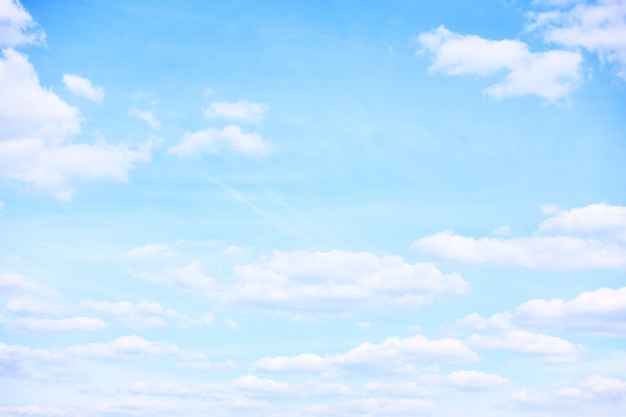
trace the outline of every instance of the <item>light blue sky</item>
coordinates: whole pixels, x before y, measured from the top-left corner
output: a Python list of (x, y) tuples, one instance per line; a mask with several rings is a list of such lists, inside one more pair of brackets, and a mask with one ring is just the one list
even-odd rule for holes
[(364, 1), (304, 2), (96, 1), (50, 2), (0, 0), (0, 416), (374, 416), (622, 416), (626, 400), (626, 201), (623, 182), (626, 177), (626, 3), (622, 0), (577, 1), (557, 0), (456, 2)]

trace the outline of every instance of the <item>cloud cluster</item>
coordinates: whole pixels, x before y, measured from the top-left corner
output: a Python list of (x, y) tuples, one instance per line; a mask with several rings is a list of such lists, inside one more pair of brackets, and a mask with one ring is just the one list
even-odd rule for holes
[[(514, 265), (540, 269), (560, 269), (605, 268), (622, 269), (626, 267), (626, 248), (620, 241), (626, 232), (624, 218), (625, 206), (590, 205), (585, 207), (559, 212), (541, 223), (538, 232), (542, 234), (529, 237), (515, 238), (476, 238), (457, 235), (450, 230), (418, 239), (413, 243), (413, 247), (427, 253), (441, 258), (476, 264), (487, 263), (505, 265)], [(569, 236), (581, 233), (592, 236)], [(610, 238), (617, 235), (617, 240)]]
[(12, 47), (24, 44), (37, 44), (45, 41), (45, 33), (36, 23), (31, 16), (17, 0), (4, 0), (0, 2), (0, 47)]
[[(574, 6), (537, 13), (531, 13), (531, 20), (526, 29), (539, 31), (543, 36), (545, 41), (572, 48), (583, 48), (589, 52), (598, 54), (599, 58), (603, 61), (614, 65), (618, 76), (626, 79), (626, 2), (622, 0), (576, 1)], [(569, 3), (562, 6), (570, 6)]]
[(421, 33), (417, 38), (422, 47), (431, 54), (432, 62), (430, 72), (440, 72), (450, 75), (474, 75), (482, 77), (504, 74), (504, 79), (485, 89), (484, 93), (496, 99), (501, 99), (512, 96), (536, 95), (552, 102), (565, 97), (577, 84), (580, 78), (582, 56), (576, 51), (557, 50), (542, 52), (531, 52), (527, 44), (518, 40), (490, 40), (474, 35), (464, 35), (452, 32), (445, 27), (441, 26), (433, 31)]
[(378, 372), (409, 373), (415, 372), (414, 363), (465, 363), (478, 361), (478, 355), (469, 349), (464, 343), (459, 340), (449, 338), (445, 339), (431, 340), (421, 335), (405, 338), (391, 337), (378, 344), (366, 342), (342, 354), (337, 354), (323, 357), (313, 354), (301, 354), (296, 356), (270, 357), (258, 359), (253, 365), (253, 369), (277, 372), (356, 372), (376, 370)]

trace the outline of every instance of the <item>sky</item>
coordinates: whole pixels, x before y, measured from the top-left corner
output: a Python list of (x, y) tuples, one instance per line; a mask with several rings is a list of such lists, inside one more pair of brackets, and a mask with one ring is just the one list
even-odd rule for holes
[(626, 0), (490, 0), (425, 2), (401, 0), (250, 1), (78, 0), (67, 2), (0, 0), (0, 416), (103, 417), (125, 416), (438, 417), (625, 417), (626, 401)]

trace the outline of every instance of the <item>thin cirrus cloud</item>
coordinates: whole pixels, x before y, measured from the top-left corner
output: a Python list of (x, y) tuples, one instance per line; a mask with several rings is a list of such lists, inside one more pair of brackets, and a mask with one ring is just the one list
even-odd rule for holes
[(327, 416), (362, 416), (366, 415), (370, 417), (403, 416), (413, 416), (421, 414), (430, 414), (437, 409), (436, 405), (431, 401), (411, 398), (369, 398), (346, 401), (324, 405), (317, 404), (309, 407), (308, 412), (314, 415)]
[(566, 97), (579, 83), (582, 59), (581, 53), (575, 51), (557, 50), (542, 52), (531, 52), (528, 45), (518, 40), (490, 40), (474, 35), (464, 35), (453, 32), (442, 26), (432, 31), (421, 33), (417, 38), (423, 49), (429, 52), (432, 60), (430, 72), (439, 72), (449, 75), (473, 75), (481, 77), (496, 76), (503, 72), (504, 79), (486, 88), (483, 93), (493, 98), (499, 100), (509, 97), (531, 95), (538, 96), (549, 101), (555, 101)]
[[(451, 230), (417, 239), (412, 246), (426, 253), (442, 258), (467, 263), (481, 264), (485, 263), (522, 266), (527, 268), (564, 270), (596, 268), (622, 269), (626, 267), (626, 248), (620, 242), (626, 233), (624, 217), (625, 207), (598, 204), (564, 211), (558, 211), (539, 225), (539, 235), (517, 238), (475, 238), (454, 234)], [(584, 233), (586, 237), (570, 236)], [(611, 239), (617, 235), (617, 240)]]
[(80, 97), (99, 103), (103, 102), (104, 96), (104, 92), (103, 88), (94, 86), (89, 79), (84, 78), (73, 74), (64, 74), (62, 81), (66, 88), (74, 94)]

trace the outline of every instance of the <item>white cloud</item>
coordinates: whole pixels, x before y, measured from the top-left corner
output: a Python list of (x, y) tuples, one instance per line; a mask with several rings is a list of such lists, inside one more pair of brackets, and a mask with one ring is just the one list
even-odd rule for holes
[(364, 385), (364, 389), (382, 394), (400, 397), (407, 397), (424, 396), (432, 394), (436, 392), (430, 384), (419, 384), (414, 381), (408, 382), (389, 383), (371, 382)]
[(3, 201), (0, 201), (0, 210), (2, 210), (4, 208), (5, 204)]
[(270, 379), (260, 378), (254, 375), (247, 375), (236, 378), (233, 382), (232, 386), (237, 389), (247, 391), (252, 391), (267, 394), (286, 394), (293, 391), (292, 387), (288, 384), (283, 382), (278, 382)]
[[(581, 381), (574, 385), (570, 383), (561, 383), (548, 392), (531, 394), (526, 389), (512, 393), (511, 400), (514, 408), (537, 411), (544, 410), (570, 416), (574, 412), (580, 415), (594, 415), (597, 410), (602, 410), (603, 415), (610, 416), (619, 416), (624, 415), (618, 411), (626, 399), (626, 382), (615, 378), (608, 378), (597, 375), (593, 375), (585, 380)], [(617, 414), (612, 413), (617, 410)]]
[(580, 68), (583, 58), (577, 51), (554, 50), (543, 52), (530, 52), (527, 44), (518, 40), (491, 40), (472, 35), (463, 35), (449, 31), (446, 27), (441, 26), (429, 32), (421, 33), (417, 38), (424, 49), (430, 52), (433, 62), (430, 68), (430, 72), (440, 72), (450, 75), (476, 75), (481, 77), (497, 75), (502, 73), (506, 74), (503, 80), (485, 89), (484, 93), (496, 99), (514, 96), (535, 95), (552, 102), (565, 97), (577, 85), (580, 78)]
[(77, 96), (82, 97), (95, 102), (102, 103), (104, 96), (104, 90), (100, 87), (95, 87), (88, 79), (75, 75), (65, 73), (62, 80), (67, 89)]
[(7, 292), (39, 292), (46, 291), (45, 287), (41, 285), (25, 279), (22, 275), (17, 274), (13, 273), (8, 273), (4, 274), (0, 274), (0, 290)]
[[(29, 406), (0, 406), (0, 416), (14, 417), (15, 416), (33, 416), (56, 417), (77, 417), (82, 414), (71, 410), (56, 408), (44, 408), (34, 405)], [(2, 0), (0, 0), (1, 4)]]
[(10, 312), (18, 314), (40, 314), (47, 313), (51, 311), (50, 307), (45, 303), (32, 299), (16, 298), (8, 301), (6, 308)]
[(573, 48), (580, 47), (592, 53), (597, 53), (601, 60), (615, 65), (619, 77), (626, 78), (626, 3), (622, 0), (599, 0), (593, 2), (581, 1), (572, 8), (565, 10), (553, 10), (545, 12), (531, 14), (531, 22), (528, 26), (528, 30), (539, 30), (543, 35), (546, 41)]
[(183, 353), (178, 346), (162, 342), (153, 342), (136, 335), (131, 335), (118, 338), (108, 343), (91, 343), (83, 345), (78, 345), (65, 349), (64, 352), (67, 356), (74, 357), (105, 359), (128, 359), (139, 356), (166, 355), (177, 355)]
[(507, 379), (499, 375), (486, 373), (481, 371), (457, 371), (441, 378), (440, 382), (444, 384), (458, 388), (470, 390), (483, 390), (490, 389), (505, 385), (509, 383)]
[(234, 125), (230, 125), (221, 129), (213, 128), (208, 128), (204, 130), (191, 133), (189, 132), (185, 133), (182, 140), (179, 144), (168, 149), (168, 153), (172, 154), (185, 158), (199, 158), (203, 153), (214, 154), (219, 154), (223, 147), (234, 153), (250, 156), (266, 156), (272, 153), (274, 148), (272, 144), (263, 140), (261, 134), (255, 132), (251, 133), (244, 133), (239, 126)]
[(204, 116), (211, 119), (216, 118), (221, 118), (249, 123), (258, 123), (262, 121), (265, 113), (269, 108), (269, 105), (262, 103), (255, 103), (245, 100), (241, 100), (237, 102), (220, 101), (211, 103), (209, 107), (203, 110)]
[(572, 300), (566, 301), (559, 299), (546, 300), (540, 299), (529, 300), (518, 307), (515, 313), (515, 321), (530, 326), (541, 328), (564, 328), (568, 330), (604, 335), (623, 336), (626, 332), (626, 323), (624, 319), (626, 315), (626, 286), (618, 289), (602, 288), (595, 291), (584, 292)]
[(540, 209), (541, 213), (547, 215), (555, 214), (559, 211), (559, 207), (555, 204), (545, 204), (540, 207)]
[(216, 296), (216, 292), (214, 279), (202, 273), (200, 262), (196, 261), (180, 269), (168, 269), (160, 273), (143, 272), (139, 273), (131, 273), (131, 275), (137, 278), (156, 283), (176, 286), (200, 295), (212, 297)]
[(501, 349), (525, 355), (539, 357), (543, 362), (550, 363), (557, 363), (577, 361), (580, 353), (579, 349), (566, 340), (556, 337), (538, 333), (517, 329), (511, 329), (496, 335), (486, 335), (473, 334), (467, 340), (469, 344), (480, 347), (491, 349)]
[(253, 365), (253, 369), (279, 372), (302, 371), (356, 371), (368, 369), (373, 369), (383, 372), (391, 372), (410, 373), (414, 372), (413, 364), (417, 362), (427, 362), (462, 363), (478, 361), (478, 356), (459, 340), (449, 339), (430, 340), (420, 335), (402, 339), (395, 337), (389, 338), (379, 344), (365, 342), (345, 353), (323, 357), (313, 354), (303, 354), (291, 357), (270, 357), (257, 360)]
[(94, 331), (103, 329), (107, 327), (106, 323), (100, 319), (96, 318), (84, 317), (76, 316), (76, 317), (61, 319), (44, 319), (22, 318), (16, 320), (10, 324), (10, 326), (17, 329), (33, 331), (46, 331), (50, 332), (55, 331)]
[(560, 232), (567, 233), (596, 234), (601, 233), (611, 236), (615, 236), (620, 239), (626, 241), (626, 207), (622, 206), (613, 206), (605, 204), (593, 204), (583, 207), (560, 211), (556, 212), (554, 216), (543, 221), (539, 226), (539, 231), (544, 232)]
[(237, 329), (239, 329), (239, 324), (235, 321), (231, 319), (226, 319), (225, 318), (224, 323), (228, 328), (236, 330)]
[(0, 61), (0, 89), (3, 93), (3, 100), (0, 100), (0, 125), (4, 126), (0, 133), (0, 179), (31, 185), (59, 199), (69, 200), (74, 192), (71, 183), (76, 180), (112, 179), (119, 181), (128, 181), (128, 172), (137, 162), (149, 162), (152, 147), (152, 143), (145, 143), (133, 150), (124, 145), (114, 145), (104, 142), (100, 142), (93, 145), (81, 143), (76, 144), (68, 143), (68, 138), (80, 130), (80, 115), (78, 109), (67, 104), (51, 91), (41, 87), (36, 73), (26, 56), (11, 49), (4, 49)]
[(356, 325), (359, 329), (365, 330), (370, 329), (373, 327), (373, 324), (368, 322), (357, 322)]
[(151, 112), (147, 111), (142, 111), (133, 107), (129, 109), (129, 115), (134, 117), (145, 122), (153, 130), (159, 130), (161, 127), (161, 123)]
[(500, 226), (496, 228), (493, 231), (494, 234), (500, 236), (508, 236), (510, 233), (510, 226)]
[(234, 270), (235, 283), (225, 291), (225, 297), (229, 302), (278, 311), (324, 311), (332, 313), (347, 312), (358, 309), (380, 306), (404, 307), (430, 303), (435, 296), (441, 294), (462, 294), (469, 291), (469, 285), (457, 274), (444, 274), (431, 264), (424, 263), (408, 264), (399, 256), (381, 256), (365, 252), (334, 251), (325, 252), (307, 252), (303, 251), (287, 253), (275, 252), (262, 263), (237, 266)]
[(236, 369), (237, 365), (231, 360), (228, 360), (224, 362), (196, 361), (192, 361), (182, 362), (178, 365), (182, 367), (204, 370), (223, 370)]
[(133, 258), (150, 258), (155, 257), (168, 256), (172, 254), (172, 250), (169, 245), (165, 244), (148, 244), (141, 247), (134, 248), (124, 253), (124, 257)]
[(0, 0), (0, 47), (15, 46), (23, 44), (35, 44), (43, 42), (45, 38), (45, 34), (33, 20), (29, 13), (24, 8), (18, 0)]
[(347, 417), (351, 416), (358, 417), (364, 416), (377, 417), (413, 416), (417, 414), (425, 414), (433, 412), (436, 408), (435, 404), (430, 401), (404, 398), (397, 399), (383, 398), (368, 398), (342, 402), (328, 405), (316, 405), (309, 407), (309, 413), (327, 416), (343, 416)]

